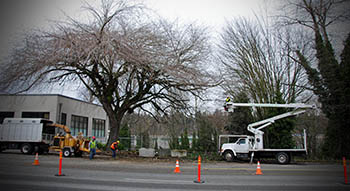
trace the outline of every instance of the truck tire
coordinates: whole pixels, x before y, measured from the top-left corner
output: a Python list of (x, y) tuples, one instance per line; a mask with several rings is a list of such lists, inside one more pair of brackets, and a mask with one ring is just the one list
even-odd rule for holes
[(276, 154), (276, 159), (279, 164), (288, 164), (290, 160), (290, 159), (289, 155), (285, 152), (280, 152)]
[(63, 156), (66, 157), (70, 157), (71, 156), (71, 152), (69, 148), (65, 148), (64, 150), (63, 148)]
[(20, 149), (23, 154), (32, 154), (33, 150), (34, 149), (32, 145), (28, 143), (25, 143), (21, 145)]
[(225, 160), (228, 162), (229, 162), (233, 161), (234, 157), (234, 155), (232, 151), (225, 151), (223, 155)]

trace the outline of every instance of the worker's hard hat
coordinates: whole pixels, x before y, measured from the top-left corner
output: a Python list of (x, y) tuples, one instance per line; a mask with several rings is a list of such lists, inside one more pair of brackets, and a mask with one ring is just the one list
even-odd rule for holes
[(92, 139), (95, 139), (95, 136), (93, 136)]
[(118, 143), (120, 143), (119, 139), (117, 142)]

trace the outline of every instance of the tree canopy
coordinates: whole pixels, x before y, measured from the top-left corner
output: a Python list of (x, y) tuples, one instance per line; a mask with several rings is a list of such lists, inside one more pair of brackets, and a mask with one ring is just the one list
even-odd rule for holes
[(177, 22), (169, 22), (156, 17), (141, 4), (133, 4), (128, 1), (120, 0), (116, 1), (104, 0), (100, 9), (87, 5), (84, 9), (90, 13), (88, 24), (71, 18), (64, 22), (53, 22), (52, 30), (35, 32), (27, 36), (23, 45), (16, 48), (9, 62), (2, 63), (2, 67), (6, 69), (1, 73), (1, 88), (18, 92), (27, 90), (43, 82), (58, 82), (62, 84), (76, 80), (82, 83), (99, 101), (108, 115), (111, 127), (109, 142), (118, 138), (121, 121), (125, 114), (138, 108), (152, 115), (152, 111), (161, 112), (167, 112), (171, 107), (178, 108), (184, 107), (187, 100), (186, 94), (196, 95), (211, 84), (210, 75), (205, 71), (206, 60), (211, 51), (206, 29), (192, 24), (182, 25)]

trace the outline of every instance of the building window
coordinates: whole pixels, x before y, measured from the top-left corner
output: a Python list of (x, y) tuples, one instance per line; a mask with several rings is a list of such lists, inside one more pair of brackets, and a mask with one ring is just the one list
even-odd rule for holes
[(87, 117), (72, 115), (71, 122), (71, 129), (72, 135), (78, 135), (80, 131), (81, 132), (82, 132), (84, 136), (87, 136), (88, 132), (88, 117)]
[(22, 118), (40, 118), (49, 119), (49, 116), (50, 118), (49, 112), (22, 112)]
[(14, 114), (16, 113), (13, 112), (0, 112), (0, 124), (2, 124), (4, 119), (7, 118), (14, 118)]
[(60, 124), (64, 125), (68, 124), (66, 123), (67, 119), (67, 114), (65, 113), (61, 113), (61, 117)]
[(92, 135), (96, 137), (105, 137), (105, 120), (100, 119), (96, 119), (94, 118), (93, 120)]

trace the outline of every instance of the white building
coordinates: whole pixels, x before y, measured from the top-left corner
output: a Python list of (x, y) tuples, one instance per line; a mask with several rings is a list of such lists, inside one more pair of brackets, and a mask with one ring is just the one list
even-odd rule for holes
[(65, 96), (56, 94), (38, 94), (16, 95), (0, 94), (0, 123), (2, 123), (4, 118), (8, 117), (11, 118), (45, 118), (61, 124), (67, 125), (71, 130), (73, 136), (78, 134), (78, 132), (82, 132), (87, 137), (95, 136), (100, 141), (105, 142), (107, 136), (109, 124), (108, 118), (106, 113), (101, 106)]

